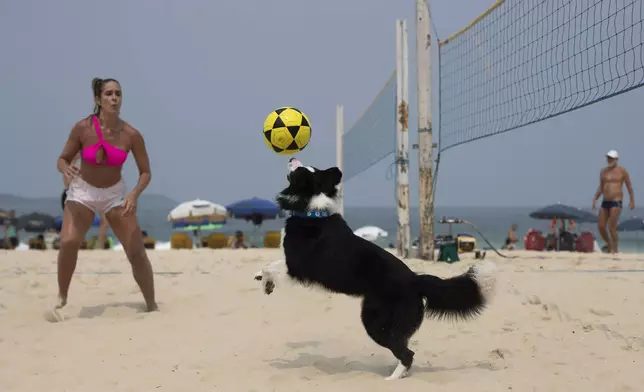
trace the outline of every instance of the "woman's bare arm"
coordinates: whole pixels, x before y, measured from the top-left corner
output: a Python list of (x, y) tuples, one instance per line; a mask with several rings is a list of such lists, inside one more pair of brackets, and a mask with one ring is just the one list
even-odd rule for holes
[(81, 137), (83, 129), (81, 122), (77, 122), (71, 130), (65, 145), (57, 161), (57, 168), (59, 172), (63, 173), (68, 166), (72, 163), (76, 156), (80, 153), (81, 147)]
[(139, 173), (139, 179), (136, 185), (132, 190), (131, 194), (138, 198), (143, 191), (147, 188), (151, 180), (151, 169), (148, 155), (144, 139), (140, 132), (134, 129), (131, 149), (136, 162)]

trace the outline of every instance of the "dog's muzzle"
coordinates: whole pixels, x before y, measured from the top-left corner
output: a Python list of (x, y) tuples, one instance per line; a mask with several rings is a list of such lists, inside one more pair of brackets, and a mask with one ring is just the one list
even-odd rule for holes
[(296, 170), (298, 168), (303, 166), (301, 162), (295, 158), (290, 158), (288, 164), (288, 168), (287, 179), (290, 183), (290, 177), (292, 172)]
[(289, 173), (294, 171), (295, 170), (299, 167), (303, 166), (301, 162), (295, 158), (290, 158), (288, 163), (288, 167)]

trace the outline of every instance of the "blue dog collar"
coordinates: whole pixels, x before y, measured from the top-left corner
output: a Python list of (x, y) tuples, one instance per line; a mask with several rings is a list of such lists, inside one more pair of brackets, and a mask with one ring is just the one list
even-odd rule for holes
[(327, 210), (313, 210), (315, 211), (310, 211), (304, 212), (292, 211), (290, 216), (294, 216), (306, 218), (323, 218), (328, 217), (332, 214)]

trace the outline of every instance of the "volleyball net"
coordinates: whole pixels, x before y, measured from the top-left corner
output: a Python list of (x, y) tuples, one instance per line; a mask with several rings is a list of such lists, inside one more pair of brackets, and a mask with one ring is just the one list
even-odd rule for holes
[(347, 181), (363, 172), (396, 151), (396, 73), (394, 72), (387, 81), (384, 86), (361, 116), (343, 135), (343, 181)]
[(464, 29), (439, 42), (439, 115), (439, 152), (472, 141), (512, 130), (578, 109), (642, 86), (644, 82), (644, 11), (643, 0), (500, 0)]

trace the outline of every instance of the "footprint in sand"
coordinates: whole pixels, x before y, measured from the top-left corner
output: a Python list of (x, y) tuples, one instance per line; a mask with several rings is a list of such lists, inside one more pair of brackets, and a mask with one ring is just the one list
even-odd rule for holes
[(527, 297), (527, 303), (531, 305), (537, 305), (542, 304), (542, 303), (539, 297), (535, 295), (530, 295), (532, 296)]
[(595, 329), (593, 325), (592, 324), (584, 323), (582, 321), (581, 326), (583, 331), (586, 332), (590, 332), (594, 330)]
[(46, 311), (43, 315), (46, 321), (48, 321), (52, 323), (56, 323), (64, 321), (70, 318), (64, 314), (61, 310), (62, 309), (53, 308), (53, 309)]
[(490, 350), (489, 356), (492, 360), (505, 359), (506, 357), (511, 355), (511, 354), (510, 350), (498, 348), (491, 351)]
[(604, 310), (600, 310), (592, 309), (593, 308), (589, 309), (589, 312), (595, 315), (603, 317), (610, 316), (614, 315), (613, 314), (612, 312)]
[(514, 331), (515, 329), (514, 327), (515, 323), (507, 321), (504, 322), (504, 327), (502, 327), (502, 331), (506, 333), (509, 333)]
[(509, 293), (515, 295), (519, 295), (521, 294), (519, 290), (517, 290), (514, 286), (509, 289), (508, 290)]

